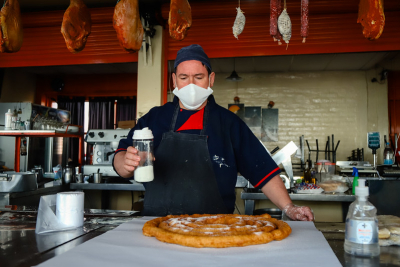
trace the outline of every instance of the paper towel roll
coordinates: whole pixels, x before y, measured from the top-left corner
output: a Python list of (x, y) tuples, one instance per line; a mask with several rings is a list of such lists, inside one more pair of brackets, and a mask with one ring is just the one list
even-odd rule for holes
[(63, 192), (57, 193), (56, 204), (56, 216), (59, 222), (63, 223), (66, 227), (79, 227), (83, 226), (84, 218), (84, 192)]

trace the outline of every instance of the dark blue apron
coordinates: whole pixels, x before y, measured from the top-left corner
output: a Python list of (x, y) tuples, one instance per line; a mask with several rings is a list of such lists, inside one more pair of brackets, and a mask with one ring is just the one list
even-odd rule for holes
[(209, 105), (206, 105), (203, 120), (203, 128), (199, 135), (174, 132), (176, 122), (179, 110), (179, 103), (175, 109), (169, 132), (164, 133), (160, 145), (155, 152), (154, 173), (155, 177), (153, 181), (146, 184), (146, 189), (142, 214), (146, 216), (165, 216), (171, 214), (175, 215), (188, 214), (210, 214), (227, 213), (227, 209), (219, 192), (208, 149), (207, 138), (205, 134), (209, 110)]

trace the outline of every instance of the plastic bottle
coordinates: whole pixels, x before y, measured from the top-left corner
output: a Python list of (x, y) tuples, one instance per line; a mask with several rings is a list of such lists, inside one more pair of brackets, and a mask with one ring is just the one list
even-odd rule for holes
[(10, 110), (9, 108), (7, 113), (5, 113), (5, 130), (11, 130), (11, 124), (12, 120), (13, 112), (11, 112), (11, 108)]
[(352, 185), (352, 194), (355, 195), (356, 189), (356, 188), (358, 185), (358, 181), (359, 177), (358, 170), (356, 167), (353, 167), (353, 175), (354, 177)]
[(393, 164), (393, 160), (394, 154), (392, 149), (389, 143), (390, 142), (386, 142), (386, 144), (385, 146), (383, 158), (384, 158), (384, 164), (387, 165), (391, 165)]
[(380, 249), (378, 241), (378, 221), (376, 216), (377, 210), (368, 200), (369, 192), (369, 188), (365, 186), (365, 179), (359, 179), (356, 189), (356, 199), (350, 206), (346, 219), (345, 240), (344, 249), (347, 253), (358, 256), (369, 257), (374, 257), (380, 255)]

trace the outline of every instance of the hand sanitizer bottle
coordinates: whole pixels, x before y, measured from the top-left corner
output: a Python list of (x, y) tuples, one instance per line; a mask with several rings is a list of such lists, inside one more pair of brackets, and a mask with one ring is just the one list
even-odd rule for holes
[(356, 188), (356, 200), (350, 205), (346, 220), (345, 239), (344, 248), (345, 252), (353, 255), (367, 257), (372, 257), (380, 255), (380, 249), (378, 241), (378, 221), (376, 215), (377, 211), (375, 207), (367, 200), (369, 195), (369, 188), (365, 186), (365, 179), (358, 179), (358, 185)]

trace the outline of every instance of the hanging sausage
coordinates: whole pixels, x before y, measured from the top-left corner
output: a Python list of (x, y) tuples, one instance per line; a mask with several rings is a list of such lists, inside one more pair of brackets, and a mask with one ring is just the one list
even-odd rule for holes
[(169, 20), (168, 18), (169, 28), (169, 33), (172, 38), (179, 41), (184, 39), (186, 35), (192, 24), (191, 8), (189, 2), (186, 0), (171, 0), (170, 5)]
[(121, 46), (127, 51), (131, 53), (136, 52), (140, 49), (142, 44), (143, 38), (143, 32), (144, 32), (140, 17), (139, 11), (138, 0), (120, 0), (115, 7), (114, 11), (113, 22), (113, 26), (117, 33), (117, 37)]
[(91, 16), (89, 10), (86, 6), (82, 0), (71, 0), (68, 9), (65, 11), (62, 24), (61, 31), (65, 40), (68, 50), (73, 53), (77, 53), (83, 50), (86, 44), (87, 39), (91, 32), (91, 25), (92, 27)]
[(384, 11), (383, 0), (360, 0), (359, 6), (358, 17), (357, 23), (360, 23), (363, 29), (363, 33), (364, 37), (370, 40), (374, 40), (378, 39), (381, 35), (383, 31), (385, 23), (385, 18)]
[(303, 37), (303, 38), (302, 42), (305, 43), (306, 41), (306, 37), (308, 37), (309, 26), (308, 22), (309, 14), (309, 10), (308, 6), (309, 4), (309, 0), (301, 0), (301, 37)]
[(270, 34), (273, 38), (273, 40), (278, 42), (278, 45), (282, 45), (281, 40), (282, 37), (278, 29), (278, 18), (280, 15), (282, 11), (282, 9), (281, 0), (271, 0), (270, 3)]
[(3, 6), (0, 12), (0, 22), (1, 26), (0, 31), (0, 52), (4, 53), (5, 52), (9, 53), (18, 52), (22, 46), (23, 40), (23, 28), (19, 3), (17, 0), (7, 0)]

